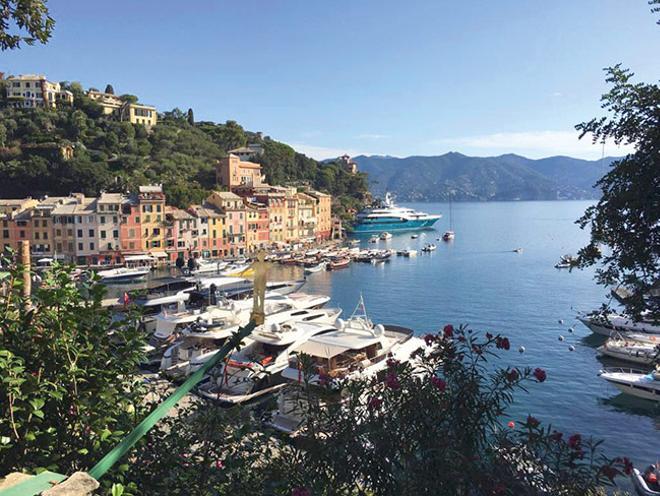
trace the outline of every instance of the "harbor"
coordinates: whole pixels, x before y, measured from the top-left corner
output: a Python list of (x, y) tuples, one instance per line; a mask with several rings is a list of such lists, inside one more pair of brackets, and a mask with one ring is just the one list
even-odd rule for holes
[[(331, 327), (339, 312), (347, 320), (358, 302), (364, 301), (370, 321), (412, 329), (416, 337), (439, 330), (445, 323), (468, 324), (482, 332), (492, 331), (509, 337), (514, 348), (522, 352), (501, 356), (499, 366), (541, 366), (548, 371), (548, 382), (519, 397), (509, 416), (520, 419), (528, 414), (542, 416), (555, 428), (568, 432), (590, 432), (594, 437), (605, 439), (605, 451), (630, 453), (638, 465), (654, 459), (660, 438), (660, 415), (656, 402), (623, 394), (600, 375), (607, 368), (641, 368), (603, 353), (608, 337), (593, 333), (578, 318), (600, 306), (604, 297), (604, 289), (594, 284), (591, 270), (559, 270), (554, 266), (559, 253), (575, 253), (586, 240), (585, 234), (569, 221), (587, 207), (586, 202), (540, 202), (528, 203), (504, 202), (488, 204), (463, 203), (453, 206), (455, 237), (450, 241), (441, 240), (447, 221), (440, 221), (434, 229), (395, 233), (373, 242), (371, 234), (354, 235), (344, 242), (268, 252), (269, 279), (288, 288), (282, 292), (326, 298), (320, 318)], [(204, 397), (228, 404), (235, 402), (222, 388), (212, 387), (222, 381), (225, 371), (219, 370), (201, 390)], [(212, 272), (191, 275), (172, 268), (155, 273), (192, 281), (223, 280)], [(276, 393), (283, 383), (276, 383), (272, 391), (243, 391), (238, 397), (249, 401)], [(295, 325), (293, 317), (284, 314), (268, 321), (270, 326)], [(448, 209), (447, 204), (414, 205), (439, 214)], [(108, 285), (119, 304), (127, 285)], [(136, 288), (156, 280), (152, 272), (148, 280), (136, 283)], [(231, 379), (244, 386), (252, 381)], [(596, 425), (589, 421), (597, 416), (600, 420)], [(224, 291), (218, 281), (218, 296)], [(246, 359), (236, 357), (237, 365)], [(245, 372), (239, 364), (234, 369)]]

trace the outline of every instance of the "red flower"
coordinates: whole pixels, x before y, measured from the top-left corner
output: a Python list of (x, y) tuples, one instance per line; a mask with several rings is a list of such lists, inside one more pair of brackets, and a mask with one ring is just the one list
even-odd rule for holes
[(425, 335), (424, 340), (427, 346), (431, 346), (435, 341), (436, 338), (434, 334), (433, 334), (430, 333)]
[(509, 382), (513, 382), (517, 380), (519, 378), (519, 374), (517, 370), (516, 369), (512, 369), (506, 373), (506, 377)]
[(369, 399), (368, 404), (368, 409), (370, 410), (374, 410), (378, 409), (381, 405), (383, 401), (383, 400), (377, 397), (373, 397)]
[(443, 330), (443, 334), (445, 338), (451, 338), (453, 337), (454, 329), (452, 325), (450, 324), (448, 324), (444, 326)]
[(508, 338), (498, 336), (496, 339), (496, 347), (499, 349), (509, 350), (510, 348), (510, 342)]
[(221, 469), (224, 468), (224, 464), (222, 460), (216, 460), (215, 464), (215, 468), (217, 469)]
[(475, 354), (480, 355), (482, 354), (482, 350), (480, 345), (476, 345), (476, 344), (472, 346), (472, 350)]
[(432, 377), (431, 378), (431, 382), (440, 392), (444, 392), (446, 388), (446, 382), (442, 379), (438, 377), (434, 376)]
[(507, 425), (508, 425), (508, 427), (512, 429), (515, 428), (515, 422), (513, 421), (509, 421)]
[(397, 366), (400, 362), (397, 360), (393, 358), (388, 358), (386, 362), (388, 368), (393, 368)]
[(568, 446), (572, 449), (579, 449), (581, 445), (581, 435), (577, 433), (569, 437), (568, 444)]
[(561, 441), (563, 434), (562, 432), (555, 431), (548, 437), (553, 440), (557, 442)]
[(603, 465), (600, 470), (602, 474), (606, 477), (611, 481), (613, 481), (616, 476), (620, 474), (620, 472), (615, 468), (609, 465)]
[(297, 487), (299, 488), (294, 488), (292, 491), (291, 496), (311, 496), (311, 492), (306, 488), (302, 487)]
[(391, 389), (396, 390), (400, 388), (400, 383), (396, 374), (396, 373), (391, 372), (386, 375), (385, 382), (386, 386)]
[(534, 417), (530, 415), (530, 416), (527, 417), (527, 425), (531, 428), (535, 428), (539, 426), (540, 424), (540, 422)]
[(533, 373), (534, 377), (536, 378), (538, 382), (542, 382), (541, 383), (545, 381), (547, 376), (546, 371), (540, 368), (536, 368)]

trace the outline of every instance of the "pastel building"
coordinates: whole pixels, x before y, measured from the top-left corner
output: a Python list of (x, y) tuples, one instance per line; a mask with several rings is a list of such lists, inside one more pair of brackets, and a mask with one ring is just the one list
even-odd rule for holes
[(166, 248), (170, 262), (175, 262), (177, 258), (181, 258), (185, 259), (191, 256), (193, 249), (197, 242), (197, 238), (192, 236), (196, 226), (196, 219), (189, 213), (184, 210), (174, 207), (166, 206), (165, 212)]
[(120, 239), (122, 206), (124, 202), (124, 197), (119, 193), (107, 193), (103, 192), (96, 201), (96, 215), (98, 230), (97, 229), (99, 255), (102, 262), (107, 264), (114, 263), (121, 263), (122, 259), (121, 252), (121, 237)]
[(104, 115), (111, 116), (120, 121), (127, 121), (133, 124), (139, 124), (148, 127), (156, 125), (158, 120), (157, 109), (152, 106), (139, 103), (133, 103), (124, 101), (120, 97), (113, 94), (101, 92), (94, 90), (89, 90), (86, 95), (102, 107)]
[(328, 194), (313, 190), (308, 190), (306, 193), (310, 196), (316, 199), (316, 210), (315, 208), (316, 225), (315, 230), (316, 238), (320, 240), (325, 240), (330, 239), (333, 228), (332, 213), (332, 197)]
[(65, 104), (68, 105), (72, 104), (74, 99), (73, 95), (70, 91), (62, 89), (60, 84), (48, 81), (44, 75), (20, 75), (16, 76), (10, 76), (6, 78), (7, 105), (11, 107), (20, 108), (55, 108), (59, 105)]
[(262, 248), (266, 248), (270, 244), (269, 229), (269, 215), (268, 208), (265, 204), (252, 201), (244, 200), (246, 208), (246, 214), (247, 218), (246, 225), (246, 249), (248, 253), (252, 253)]
[(260, 164), (247, 161), (242, 161), (238, 155), (230, 153), (227, 157), (222, 158), (218, 162), (216, 174), (218, 184), (226, 188), (230, 191), (242, 188), (253, 188), (261, 186), (263, 182)]
[(314, 241), (316, 238), (316, 226), (317, 222), (316, 213), (316, 198), (303, 192), (297, 192), (297, 199), (298, 227), (298, 234), (301, 241)]
[(269, 242), (272, 244), (282, 244), (285, 240), (285, 218), (287, 214), (285, 189), (271, 186), (269, 187), (256, 190), (254, 194), (257, 201), (266, 205), (268, 210), (269, 220)]
[(285, 189), (286, 208), (285, 225), (285, 242), (291, 243), (292, 242), (298, 241), (299, 237), (298, 228), (299, 219), (298, 212), (298, 201), (296, 188), (290, 187)]
[(247, 210), (241, 197), (231, 192), (214, 191), (207, 199), (206, 202), (222, 210), (225, 215), (225, 227), (227, 248), (224, 253), (229, 256), (237, 256), (246, 254), (246, 235), (245, 231), (247, 214)]
[(142, 232), (142, 247), (144, 251), (160, 258), (166, 258), (165, 247), (165, 231), (164, 227), (165, 215), (165, 196), (162, 189), (162, 185), (158, 184), (156, 185), (150, 185), (140, 186), (138, 190), (138, 203), (140, 207), (140, 224)]

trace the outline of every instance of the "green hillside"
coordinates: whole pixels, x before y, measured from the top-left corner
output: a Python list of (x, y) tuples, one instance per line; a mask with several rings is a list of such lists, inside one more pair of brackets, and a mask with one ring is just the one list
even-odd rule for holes
[[(297, 152), (287, 145), (245, 130), (233, 120), (222, 124), (210, 122), (189, 123), (188, 115), (177, 109), (162, 114), (157, 125), (149, 131), (142, 126), (103, 118), (100, 106), (85, 96), (81, 85), (74, 83), (65, 85), (75, 96), (73, 107), (56, 109), (18, 109), (4, 108), (0, 110), (0, 197), (9, 198), (47, 195), (66, 195), (77, 190), (92, 196), (102, 191), (130, 191), (140, 184), (162, 182), (171, 203), (182, 207), (202, 200), (216, 185), (214, 164), (230, 150), (249, 143), (261, 143), (265, 149), (261, 159), (267, 179), (273, 184), (306, 184), (331, 194), (338, 199), (335, 210), (342, 213), (361, 204), (367, 188), (366, 175), (352, 176), (334, 163), (324, 165)], [(73, 157), (66, 157), (64, 151), (73, 148)]]

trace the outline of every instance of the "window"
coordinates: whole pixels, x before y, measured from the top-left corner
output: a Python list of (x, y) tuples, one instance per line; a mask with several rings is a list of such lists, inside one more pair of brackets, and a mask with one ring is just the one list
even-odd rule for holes
[(83, 249), (83, 243), (78, 243), (78, 250), (82, 251)]
[(113, 237), (115, 238), (119, 238), (119, 231), (117, 230), (113, 230)]
[(144, 232), (144, 236), (147, 237), (149, 236), (149, 232), (147, 228), (145, 228)]
[(56, 250), (60, 252), (62, 251), (62, 243), (57, 243), (56, 246)]
[(88, 216), (88, 222), (91, 223), (94, 221), (94, 216)]
[(156, 207), (156, 211), (158, 212), (161, 212), (161, 206), (159, 203)]
[(116, 224), (118, 223), (118, 218), (117, 216), (113, 216), (113, 223)]
[(61, 236), (61, 232), (63, 232), (59, 229), (58, 228), (55, 232), (56, 237), (57, 236)]
[(105, 216), (101, 216), (100, 218), (100, 222), (101, 224), (105, 224), (106, 222)]
[(90, 250), (94, 250), (95, 248), (94, 243), (92, 242), (89, 243), (89, 248)]
[(68, 229), (67, 231), (67, 235), (70, 237), (74, 236), (73, 235), (73, 229)]
[(88, 232), (89, 237), (94, 237), (95, 233), (94, 235), (94, 231), (93, 229), (89, 229)]
[(133, 228), (129, 229), (129, 238), (135, 238), (135, 229), (131, 229)]
[(46, 240), (48, 239), (48, 232), (44, 232), (43, 235), (43, 239)]
[(106, 237), (106, 232), (105, 230), (101, 230), (100, 233), (100, 237), (101, 239), (105, 239)]
[(5, 238), (9, 238), (9, 230), (3, 230), (3, 237)]
[(160, 229), (158, 228), (154, 228), (152, 231), (152, 235), (157, 236), (161, 235), (160, 234)]
[(138, 216), (135, 217), (135, 222), (139, 224), (140, 222), (140, 217)]
[(129, 241), (129, 249), (134, 249), (135, 247), (135, 243), (131, 241), (130, 243)]
[(161, 215), (157, 215), (156, 217), (156, 221), (159, 222), (161, 221)]
[(146, 223), (151, 222), (151, 218), (150, 215), (145, 215), (145, 217), (144, 222)]
[(77, 216), (77, 223), (82, 223), (82, 218), (81, 216)]
[(48, 223), (47, 225), (47, 220), (43, 220), (42, 223), (42, 227), (47, 227)]
[(25, 238), (25, 231), (21, 230), (19, 233), (19, 237), (21, 238)]

